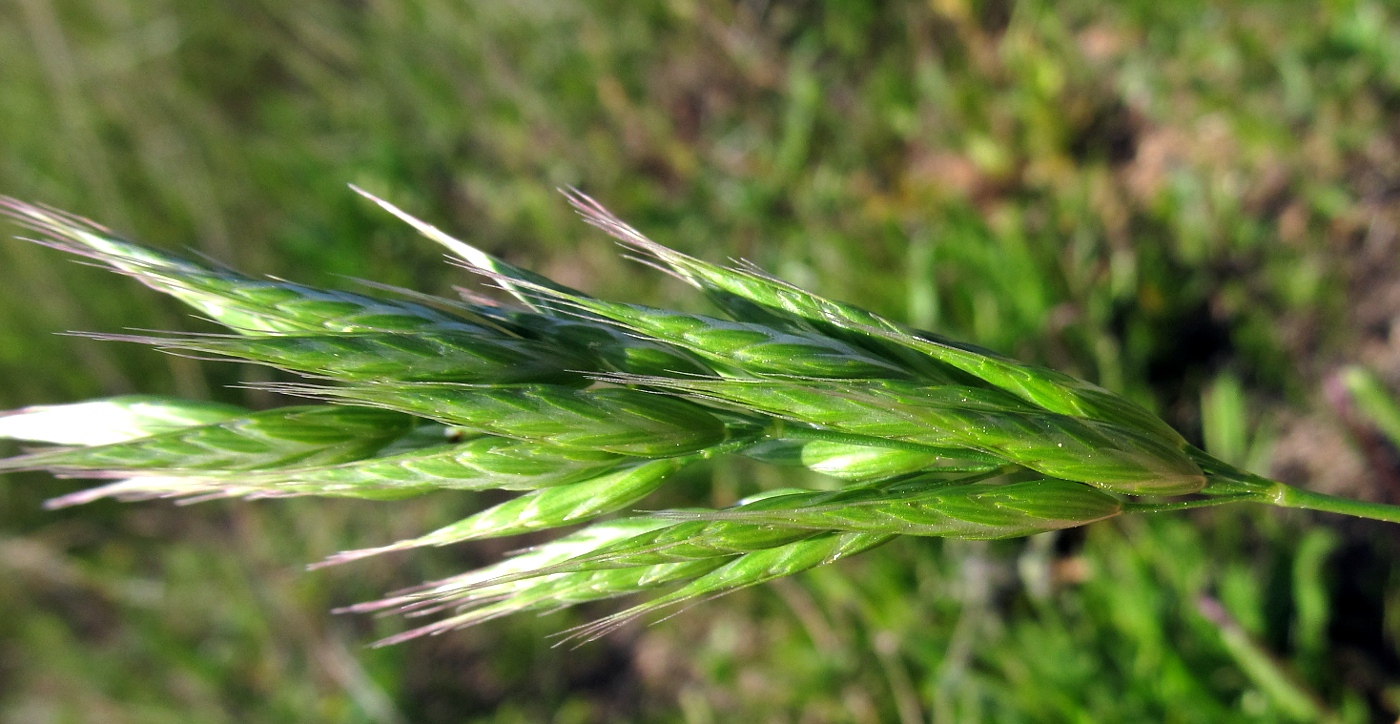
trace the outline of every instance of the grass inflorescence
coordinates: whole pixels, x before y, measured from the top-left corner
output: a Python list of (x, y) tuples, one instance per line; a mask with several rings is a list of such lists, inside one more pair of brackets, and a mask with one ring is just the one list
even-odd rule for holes
[[(653, 598), (568, 634), (588, 641), (645, 615), (830, 563), (905, 535), (977, 539), (1011, 538), (1084, 525), (1130, 512), (1149, 513), (1235, 502), (1259, 502), (1400, 521), (1396, 509), (1302, 491), (1243, 472), (1195, 448), (1148, 410), (1090, 383), (912, 328), (851, 305), (825, 299), (744, 264), (725, 266), (704, 262), (654, 243), (580, 192), (566, 196), (587, 221), (615, 236), (642, 261), (700, 289), (729, 319), (605, 301), (501, 261), (371, 196), (373, 201), (448, 248), (458, 262), (515, 298), (515, 306), (378, 288), (375, 294), (319, 289), (276, 279), (259, 279), (133, 244), (88, 221), (20, 201), (5, 200), (4, 211), (39, 234), (41, 243), (88, 258), (180, 299), (230, 330), (227, 334), (91, 335), (185, 354), (263, 364), (305, 376), (308, 382), (256, 382), (263, 389), (319, 402), (262, 411), (158, 397), (130, 397), (19, 410), (0, 417), (0, 436), (57, 445), (0, 461), (0, 471), (37, 470), (112, 482), (50, 501), (56, 507), (103, 499), (335, 496), (388, 500), (440, 490), (509, 490), (520, 495), (422, 536), (334, 555), (316, 566), (342, 563), (382, 553), (578, 525), (575, 532), (484, 568), (348, 610), (450, 614), (388, 641), (470, 625), (505, 615), (641, 593)], [(679, 470), (723, 454), (809, 469), (840, 481), (836, 490), (770, 490), (724, 509), (632, 510)]]

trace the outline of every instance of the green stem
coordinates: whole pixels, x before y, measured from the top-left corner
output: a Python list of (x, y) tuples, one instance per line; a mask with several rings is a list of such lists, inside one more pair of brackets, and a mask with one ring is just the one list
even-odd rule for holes
[(1232, 503), (1239, 495), (1262, 496), (1267, 497), (1276, 482), (1250, 472), (1242, 470), (1211, 456), (1198, 448), (1188, 446), (1186, 451), (1208, 476), (1208, 482), (1205, 488), (1199, 492), (1203, 495), (1230, 498)]
[(1340, 514), (1400, 524), (1400, 506), (1383, 504), (1338, 497), (1296, 488), (1276, 482), (1260, 502), (1271, 503), (1281, 507), (1310, 510)]
[[(1287, 508), (1311, 510), (1395, 523), (1400, 523), (1400, 506), (1376, 503), (1328, 495), (1296, 488), (1277, 482), (1271, 482), (1268, 487), (1254, 491), (1193, 500), (1161, 503), (1125, 503), (1124, 513), (1158, 513), (1244, 502), (1253, 502)], [(1259, 478), (1255, 482), (1264, 480)]]
[(1234, 467), (1196, 448), (1188, 448), (1187, 452), (1208, 475), (1209, 481), (1201, 495), (1214, 496), (1203, 499), (1162, 503), (1127, 503), (1124, 512), (1164, 512), (1241, 502), (1255, 502), (1287, 508), (1302, 509), (1333, 513), (1389, 522), (1400, 523), (1400, 506), (1375, 503), (1333, 496), (1292, 487)]

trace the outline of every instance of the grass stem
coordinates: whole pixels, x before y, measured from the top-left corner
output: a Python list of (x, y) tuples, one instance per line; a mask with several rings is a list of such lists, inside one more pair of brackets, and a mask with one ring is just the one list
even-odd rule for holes
[(1283, 507), (1310, 510), (1347, 515), (1400, 524), (1400, 506), (1343, 498), (1297, 488), (1280, 483), (1275, 483), (1267, 500), (1260, 500)]

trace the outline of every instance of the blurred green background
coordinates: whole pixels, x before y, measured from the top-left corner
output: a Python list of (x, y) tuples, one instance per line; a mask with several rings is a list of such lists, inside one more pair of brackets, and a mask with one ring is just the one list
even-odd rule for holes
[[(659, 241), (711, 260), (742, 256), (813, 290), (1096, 381), (1147, 404), (1212, 453), (1299, 486), (1400, 503), (1400, 456), (1384, 425), (1400, 370), (1400, 8), (1381, 2), (1030, 1), (827, 2), (354, 0), (326, 3), (0, 0), (0, 192), (73, 210), (153, 245), (194, 248), (246, 271), (341, 287), (357, 276), (442, 294), (471, 281), (429, 245), (346, 190), (352, 181), (503, 257), (608, 297), (701, 309), (694, 293), (620, 258), (612, 243), (573, 217), (554, 186), (576, 184)], [(459, 518), (482, 501), (452, 496), (383, 504), (340, 501), (100, 505), (46, 513), (40, 503), (82, 483), (14, 474), (0, 480), (0, 722), (923, 722), (1393, 722), (1400, 711), (1400, 530), (1380, 524), (1256, 507), (1126, 519), (1054, 536), (991, 544), (907, 539), (840, 565), (700, 605), (655, 627), (639, 626), (577, 650), (553, 649), (548, 635), (613, 608), (513, 619), (381, 650), (365, 646), (404, 621), (329, 615), (329, 609), (486, 562), (523, 541), (474, 544), (304, 573), (301, 565), (337, 550), (386, 542)], [(205, 329), (170, 300), (32, 244), (0, 241), (0, 407), (141, 391), (270, 404), (226, 385), (265, 373), (52, 334), (63, 330)], [(680, 481), (646, 506), (726, 502), (783, 480), (774, 469), (723, 461)], [(1335, 374), (1346, 364), (1370, 370), (1374, 390), (1354, 396)]]

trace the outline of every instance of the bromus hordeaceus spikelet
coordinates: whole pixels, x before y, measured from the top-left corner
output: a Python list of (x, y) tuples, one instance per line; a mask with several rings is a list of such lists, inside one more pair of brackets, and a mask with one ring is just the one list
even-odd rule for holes
[[(653, 243), (578, 191), (565, 192), (577, 211), (646, 262), (703, 291), (729, 319), (600, 300), (494, 258), (361, 191), (514, 297), (518, 306), (446, 299), (384, 287), (387, 296), (345, 292), (251, 277), (132, 244), (83, 219), (10, 199), (2, 210), (55, 248), (90, 258), (183, 301), (230, 330), (231, 334), (92, 335), (177, 352), (264, 364), (304, 375), (308, 382), (256, 385), (323, 403), (253, 412), (232, 406), (140, 395), (24, 409), (0, 415), (0, 436), (56, 446), (0, 461), (0, 472), (36, 469), (112, 482), (49, 501), (55, 507), (104, 499), (342, 496), (386, 500), (440, 490), (519, 490), (521, 495), (421, 537), (334, 555), (323, 566), (381, 553), (581, 524), (580, 530), (484, 568), (347, 610), (450, 614), (385, 642), (440, 632), (511, 614), (666, 589), (643, 603), (569, 633), (571, 638), (590, 640), (647, 613), (810, 569), (908, 535), (982, 539), (1010, 538), (1077, 526), (1117, 516), (1250, 501), (1400, 521), (1396, 508), (1309, 493), (1235, 469), (1193, 447), (1148, 411), (1097, 386), (904, 325), (784, 283), (749, 265), (716, 266)], [(774, 464), (805, 467), (841, 480), (838, 490), (771, 490), (727, 508), (628, 512), (678, 469), (718, 455), (741, 455)]]

